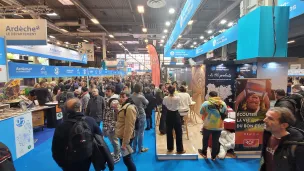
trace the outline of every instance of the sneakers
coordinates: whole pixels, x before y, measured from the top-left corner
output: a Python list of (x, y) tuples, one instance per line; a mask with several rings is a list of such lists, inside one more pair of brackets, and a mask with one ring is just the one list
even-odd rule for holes
[(198, 149), (198, 153), (204, 158), (206, 159), (207, 157), (207, 153), (204, 153), (202, 149)]
[(146, 152), (150, 149), (146, 148), (143, 148), (142, 147), (141, 152)]
[(120, 160), (120, 156), (115, 156), (113, 157), (114, 163), (118, 163)]

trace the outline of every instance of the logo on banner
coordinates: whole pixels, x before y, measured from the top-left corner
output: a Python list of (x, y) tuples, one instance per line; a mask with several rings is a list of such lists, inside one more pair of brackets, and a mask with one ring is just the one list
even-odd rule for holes
[(252, 70), (253, 74), (256, 74), (257, 70), (257, 65), (254, 64), (252, 67)]
[(213, 46), (216, 46), (216, 42), (217, 44), (216, 40), (213, 40)]
[(175, 52), (173, 51), (171, 51), (170, 54), (172, 56), (174, 56)]
[(30, 73), (32, 70), (32, 68), (22, 67), (16, 67), (16, 73)]
[(55, 75), (59, 75), (59, 68), (57, 67), (54, 68), (54, 73)]
[(244, 139), (243, 142), (244, 147), (259, 147), (259, 139)]
[(42, 66), (41, 70), (40, 70), (42, 75), (47, 75), (47, 72), (45, 66)]
[(20, 117), (16, 122), (16, 126), (18, 127), (22, 127), (25, 123), (25, 118), (24, 117)]
[(77, 74), (80, 75), (80, 69), (77, 69)]
[(211, 69), (213, 71), (217, 70), (216, 69), (216, 66), (212, 66)]

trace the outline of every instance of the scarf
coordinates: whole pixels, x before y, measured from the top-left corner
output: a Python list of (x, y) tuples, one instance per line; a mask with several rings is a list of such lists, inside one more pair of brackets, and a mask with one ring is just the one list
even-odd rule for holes
[(223, 104), (223, 102), (220, 97), (209, 97), (208, 101), (213, 104), (217, 105), (218, 106), (222, 106)]

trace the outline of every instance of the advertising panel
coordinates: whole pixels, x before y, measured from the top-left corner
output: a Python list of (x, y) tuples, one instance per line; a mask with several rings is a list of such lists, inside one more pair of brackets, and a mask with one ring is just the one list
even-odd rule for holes
[(264, 124), (263, 120), (269, 108), (270, 104), (268, 95), (271, 94), (271, 79), (237, 79), (235, 108), (236, 110), (236, 138), (235, 151), (260, 151), (263, 143), (262, 138), (263, 138)]
[(87, 64), (87, 55), (85, 54), (81, 54), (76, 51), (57, 46), (50, 44), (45, 45), (47, 46), (8, 46), (7, 48), (7, 52), (10, 53), (25, 55), (32, 56), (40, 57), (58, 60), (74, 62)]
[(257, 64), (255, 63), (251, 64), (247, 64), (237, 65), (237, 78), (257, 78)]
[(7, 41), (7, 45), (46, 45), (47, 43), (47, 21), (44, 19), (0, 19), (0, 36), (5, 36)]
[(209, 95), (208, 96), (209, 92), (214, 91), (218, 92), (219, 95), (222, 99), (228, 106), (233, 107), (234, 93), (234, 87), (236, 75), (236, 67), (232, 65), (228, 65), (226, 66), (222, 64), (219, 65), (207, 65), (206, 68), (206, 99), (208, 99)]
[(17, 158), (21, 157), (25, 154), (34, 149), (34, 140), (33, 133), (32, 116), (31, 112), (29, 112), (25, 114), (20, 116), (14, 117), (14, 131), (16, 147), (16, 156)]

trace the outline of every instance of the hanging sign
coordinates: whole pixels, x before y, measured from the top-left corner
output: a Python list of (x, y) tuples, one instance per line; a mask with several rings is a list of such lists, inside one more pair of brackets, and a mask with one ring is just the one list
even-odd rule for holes
[(78, 43), (79, 49), (79, 53), (82, 55), (86, 55), (87, 59), (87, 61), (95, 61), (94, 56), (94, 45), (93, 43), (89, 43), (81, 42), (82, 43)]
[(7, 64), (6, 66), (7, 61), (6, 54), (6, 50), (5, 39), (2, 37), (0, 37), (0, 82), (6, 82), (8, 81), (7, 74)]
[(0, 36), (5, 36), (7, 41), (7, 45), (46, 45), (47, 43), (47, 21), (44, 19), (0, 19)]
[(181, 49), (171, 49), (171, 50), (166, 52), (164, 56), (167, 57), (183, 57), (190, 58), (195, 57), (195, 52), (196, 52), (195, 50)]
[(302, 0), (278, 0), (278, 6), (290, 6), (290, 13), (289, 17), (290, 19), (298, 16), (303, 14), (304, 12), (304, 1)]
[(7, 48), (7, 52), (10, 53), (25, 55), (34, 56), (39, 57), (52, 59), (66, 61), (81, 63), (87, 64), (87, 55), (85, 54), (81, 54), (76, 51), (57, 46), (50, 44), (45, 45), (47, 46), (8, 46)]

